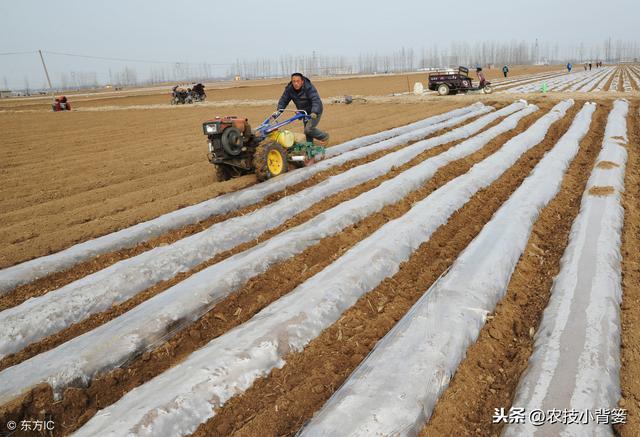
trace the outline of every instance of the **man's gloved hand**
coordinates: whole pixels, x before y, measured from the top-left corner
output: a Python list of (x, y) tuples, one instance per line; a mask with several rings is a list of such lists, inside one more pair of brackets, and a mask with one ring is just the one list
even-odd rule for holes
[(315, 113), (311, 113), (310, 115), (311, 119), (317, 119), (318, 115)]
[(278, 118), (283, 111), (279, 109), (275, 111), (271, 116), (271, 118), (275, 119)]

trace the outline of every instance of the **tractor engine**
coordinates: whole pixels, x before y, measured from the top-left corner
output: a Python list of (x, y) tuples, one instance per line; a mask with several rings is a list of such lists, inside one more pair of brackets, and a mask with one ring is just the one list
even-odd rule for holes
[(229, 116), (225, 117), (218, 117), (203, 123), (203, 130), (209, 141), (209, 149), (208, 158), (210, 162), (219, 168), (223, 168), (229, 174), (225, 175), (225, 180), (230, 177), (250, 173), (253, 168), (253, 159), (255, 148), (258, 142), (255, 138), (247, 119), (234, 116)]

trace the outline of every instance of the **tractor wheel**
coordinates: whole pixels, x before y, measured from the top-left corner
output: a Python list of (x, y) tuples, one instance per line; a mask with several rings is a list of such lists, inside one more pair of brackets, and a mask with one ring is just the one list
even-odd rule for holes
[(449, 93), (450, 89), (448, 85), (446, 84), (442, 84), (438, 86), (437, 90), (438, 94), (442, 96), (450, 94)]
[(234, 175), (234, 173), (232, 169), (225, 165), (214, 165), (215, 169), (215, 174), (218, 182), (223, 182), (232, 179)]
[(263, 144), (257, 147), (254, 154), (254, 166), (257, 178), (261, 182), (286, 172), (288, 169), (287, 155), (285, 149), (277, 143), (272, 142)]
[(490, 85), (486, 85), (483, 89), (485, 94), (491, 94), (493, 90), (491, 86)]

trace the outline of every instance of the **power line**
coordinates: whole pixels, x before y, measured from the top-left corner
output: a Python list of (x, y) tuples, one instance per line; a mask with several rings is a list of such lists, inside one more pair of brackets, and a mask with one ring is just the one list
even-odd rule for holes
[(0, 56), (13, 55), (32, 54), (37, 53), (37, 51), (26, 51), (22, 52), (10, 52), (0, 53)]
[(48, 51), (43, 51), (44, 53), (63, 56), (77, 57), (81, 58), (103, 60), (126, 62), (152, 63), (155, 64), (169, 64), (173, 65), (177, 64), (184, 65), (204, 65), (202, 64), (217, 66), (229, 66), (234, 64), (222, 63), (203, 63), (185, 62), (169, 61), (147, 60), (135, 59), (106, 57), (89, 55)]

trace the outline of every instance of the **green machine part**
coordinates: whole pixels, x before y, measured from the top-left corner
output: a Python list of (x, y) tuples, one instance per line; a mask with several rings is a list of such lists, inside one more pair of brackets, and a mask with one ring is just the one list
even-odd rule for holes
[(297, 156), (304, 155), (307, 160), (316, 159), (316, 157), (323, 158), (325, 153), (325, 147), (318, 145), (313, 144), (313, 142), (303, 142), (301, 143), (295, 142), (292, 147), (289, 148), (288, 151), (291, 156)]

